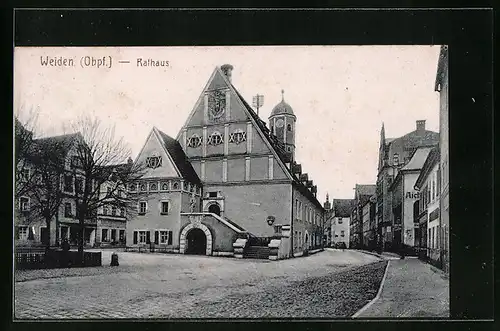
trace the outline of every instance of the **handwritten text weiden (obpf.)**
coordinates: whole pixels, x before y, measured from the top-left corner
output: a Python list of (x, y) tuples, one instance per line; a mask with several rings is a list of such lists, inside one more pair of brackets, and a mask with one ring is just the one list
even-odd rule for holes
[[(41, 66), (52, 67), (75, 67), (79, 64), (81, 68), (111, 68), (116, 60), (111, 56), (94, 57), (86, 55), (79, 58), (58, 56), (54, 57), (48, 56), (40, 56), (40, 62)], [(137, 67), (169, 67), (171, 63), (167, 60), (161, 60), (150, 58), (143, 58), (139, 57), (134, 60), (136, 61), (124, 60), (118, 60), (117, 62), (121, 64), (128, 64), (135, 63)]]

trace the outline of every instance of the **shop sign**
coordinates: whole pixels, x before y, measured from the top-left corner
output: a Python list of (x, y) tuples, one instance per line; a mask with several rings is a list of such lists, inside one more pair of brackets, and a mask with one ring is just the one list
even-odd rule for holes
[(418, 192), (406, 192), (405, 197), (405, 199), (419, 199), (419, 197), (420, 193)]
[(432, 221), (438, 218), (439, 216), (440, 211), (439, 207), (437, 208), (433, 211), (431, 212), (429, 217), (429, 221)]

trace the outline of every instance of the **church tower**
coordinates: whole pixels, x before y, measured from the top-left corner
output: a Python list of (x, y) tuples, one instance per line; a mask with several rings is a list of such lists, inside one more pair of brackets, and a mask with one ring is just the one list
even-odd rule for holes
[(286, 152), (290, 155), (292, 161), (295, 160), (295, 139), (296, 121), (296, 117), (291, 106), (284, 101), (284, 90), (282, 90), (282, 101), (273, 108), (269, 117), (269, 126), (271, 131), (280, 141), (284, 143)]

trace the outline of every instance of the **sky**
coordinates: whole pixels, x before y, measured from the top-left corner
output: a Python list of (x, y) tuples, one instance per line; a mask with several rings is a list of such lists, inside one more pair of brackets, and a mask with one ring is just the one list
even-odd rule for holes
[[(28, 109), (37, 109), (39, 130), (45, 135), (62, 134), (64, 125), (83, 114), (98, 117), (105, 126), (115, 126), (117, 136), (123, 137), (131, 149), (133, 158), (138, 154), (153, 126), (175, 138), (194, 106), (215, 67), (226, 63), (233, 64), (232, 83), (250, 105), (255, 94), (264, 94), (264, 105), (258, 113), (266, 123), (273, 107), (281, 101), (281, 90), (297, 116), (296, 135), (296, 159), (318, 187), (318, 199), (323, 202), (327, 192), (331, 199), (353, 198), (355, 184), (376, 184), (378, 153), (381, 124), (385, 124), (386, 137), (398, 137), (415, 130), (416, 120), (426, 120), (426, 129), (439, 132), (439, 96), (434, 87), (439, 51), (439, 45), (428, 46), (331, 46), (161, 47), (56, 47), (16, 47), (14, 53), (14, 111), (25, 115)], [(45, 66), (40, 62), (47, 58), (72, 58), (74, 65), (69, 67)], [(137, 58), (168, 61), (169, 67), (137, 66)], [(102, 67), (81, 67), (81, 61), (106, 58)]]

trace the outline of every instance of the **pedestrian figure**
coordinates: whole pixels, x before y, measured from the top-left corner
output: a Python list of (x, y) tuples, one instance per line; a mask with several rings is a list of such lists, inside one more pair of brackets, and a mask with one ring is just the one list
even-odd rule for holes
[(68, 267), (69, 265), (69, 253), (70, 247), (69, 243), (67, 239), (64, 239), (62, 245), (62, 249), (63, 253), (62, 255), (63, 259), (62, 263), (64, 267)]

